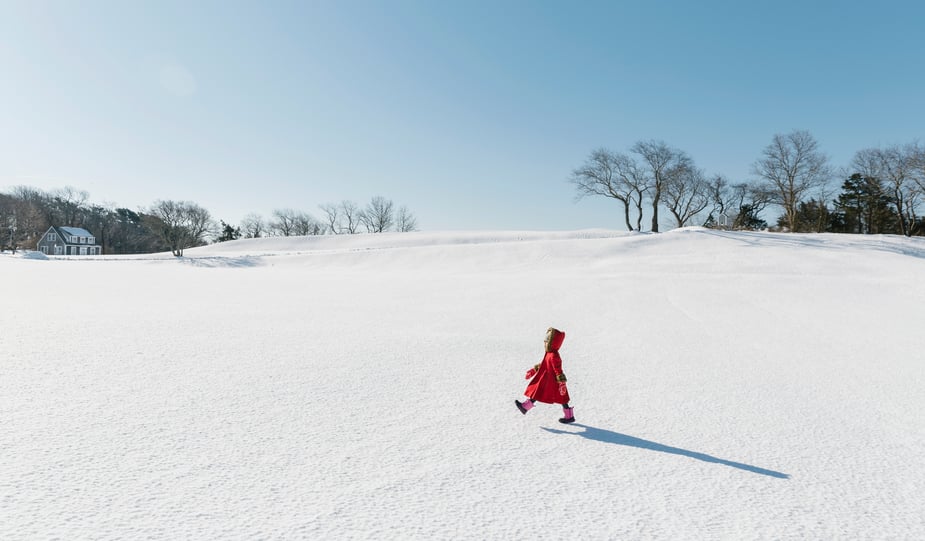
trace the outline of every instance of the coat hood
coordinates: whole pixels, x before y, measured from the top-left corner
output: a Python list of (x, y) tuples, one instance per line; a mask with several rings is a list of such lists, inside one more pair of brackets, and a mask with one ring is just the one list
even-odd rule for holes
[(565, 337), (565, 332), (559, 330), (551, 327), (547, 331), (546, 352), (556, 352), (560, 349)]

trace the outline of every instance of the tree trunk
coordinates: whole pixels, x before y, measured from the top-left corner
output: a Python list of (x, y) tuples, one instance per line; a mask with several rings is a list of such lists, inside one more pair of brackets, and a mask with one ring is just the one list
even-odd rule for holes
[(651, 231), (654, 233), (659, 233), (658, 218), (658, 210), (660, 199), (660, 195), (657, 191), (653, 199), (653, 211)]

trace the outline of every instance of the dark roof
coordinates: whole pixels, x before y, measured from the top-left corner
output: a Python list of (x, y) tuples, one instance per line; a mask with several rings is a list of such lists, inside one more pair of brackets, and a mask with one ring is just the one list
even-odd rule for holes
[(95, 237), (90, 232), (82, 228), (72, 227), (59, 227), (58, 229), (66, 234), (71, 236), (84, 237)]

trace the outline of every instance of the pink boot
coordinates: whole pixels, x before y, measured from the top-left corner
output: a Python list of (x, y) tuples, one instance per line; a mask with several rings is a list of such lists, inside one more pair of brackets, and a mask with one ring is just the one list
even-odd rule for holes
[(564, 417), (559, 419), (559, 423), (564, 423), (566, 424), (575, 422), (575, 420), (573, 412), (573, 408), (569, 407), (563, 407)]
[(528, 411), (534, 407), (533, 401), (528, 399), (522, 402), (515, 400), (515, 404), (522, 414), (526, 414)]

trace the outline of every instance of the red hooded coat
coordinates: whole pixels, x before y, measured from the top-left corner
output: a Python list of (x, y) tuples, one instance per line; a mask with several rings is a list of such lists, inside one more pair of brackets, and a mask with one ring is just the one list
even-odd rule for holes
[(542, 361), (537, 367), (537, 371), (524, 392), (525, 396), (540, 402), (558, 404), (567, 404), (570, 400), (568, 393), (561, 395), (559, 391), (559, 383), (567, 380), (562, 370), (562, 361), (558, 351), (564, 341), (565, 333), (556, 329), (551, 329), (552, 336), (547, 345), (547, 351)]

